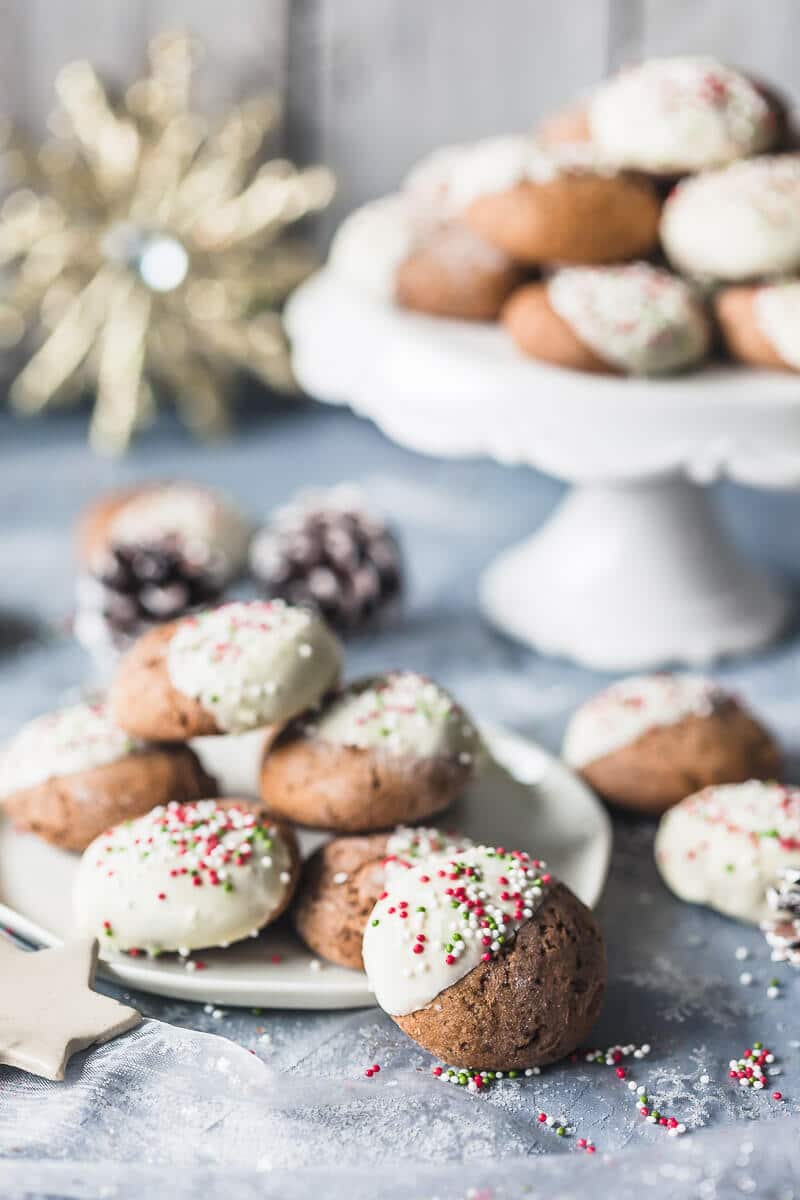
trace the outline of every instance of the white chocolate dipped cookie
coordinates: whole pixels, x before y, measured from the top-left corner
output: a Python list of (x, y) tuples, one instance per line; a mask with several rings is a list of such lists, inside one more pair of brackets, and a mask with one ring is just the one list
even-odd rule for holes
[(228, 498), (216, 490), (191, 482), (174, 481), (149, 483), (106, 495), (89, 507), (82, 517), (78, 532), (78, 551), (83, 564), (91, 569), (101, 567), (113, 547), (150, 547), (167, 542), (175, 545), (189, 562), (205, 566), (223, 579), (233, 577), (245, 564), (250, 531), (248, 522)]
[(473, 843), (468, 837), (428, 827), (399, 827), (392, 832), (333, 838), (313, 854), (304, 865), (301, 881), (292, 911), (292, 918), (298, 934), (314, 953), (325, 959), (353, 969), (362, 969), (362, 939), (367, 919), (394, 873), (401, 875), (433, 855), (458, 855)]
[(312, 612), (277, 601), (234, 602), (145, 633), (121, 662), (110, 694), (115, 717), (129, 732), (162, 740), (181, 740), (213, 733), (243, 733), (256, 728), (282, 724), (317, 701), (338, 679), (341, 661), (341, 646), (324, 622)]
[(694, 674), (673, 675), (662, 673), (621, 679), (577, 708), (567, 727), (561, 754), (568, 765), (580, 773), (594, 789), (616, 804), (640, 811), (658, 813), (705, 785), (776, 776), (780, 766), (780, 754), (770, 735), (733, 694), (712, 681)]
[(256, 808), (231, 800), (203, 800), (196, 803), (160, 806), (137, 820), (118, 825), (97, 838), (85, 851), (76, 878), (73, 897), (76, 926), (82, 934), (99, 938), (102, 952), (140, 951), (153, 955), (225, 946), (252, 935), (277, 918), (289, 903), (297, 880), (299, 858), (293, 834), (266, 819)]
[(800, 861), (800, 789), (753, 780), (744, 783), (709, 788), (689, 797), (663, 816), (656, 838), (655, 853), (657, 866), (667, 886), (682, 900), (707, 905), (736, 919), (756, 924), (770, 916), (767, 894), (785, 868), (795, 867)]
[(394, 296), (396, 271), (417, 247), (431, 226), (422, 218), (416, 218), (405, 195), (395, 194), (372, 201), (355, 210), (342, 221), (332, 241), (328, 257), (328, 267), (337, 276), (363, 295), (390, 304)]
[(520, 268), (509, 256), (462, 225), (452, 222), (441, 224), (447, 207), (442, 203), (427, 208), (407, 195), (391, 195), (363, 206), (345, 219), (333, 239), (328, 261), (331, 270), (361, 294), (385, 304), (395, 301), (402, 307), (453, 319), (495, 320), (504, 300), (521, 280)]
[(781, 124), (779, 108), (747, 75), (709, 56), (681, 56), (652, 59), (625, 69), (601, 85), (590, 97), (587, 114), (591, 139), (599, 152), (618, 164), (660, 176), (674, 176), (718, 166), (770, 149), (779, 137)]
[(177, 800), (190, 800), (211, 794), (214, 785), (188, 747), (149, 746), (118, 727), (103, 703), (80, 703), (38, 718), (25, 725), (0, 753), (0, 804), (19, 829), (32, 832), (65, 849), (81, 850), (107, 826), (148, 811), (154, 804)]
[(685, 180), (674, 189), (664, 206), (661, 223), (661, 238), (666, 254), (675, 267), (689, 275), (711, 281), (738, 282), (790, 274), (800, 269), (800, 153), (776, 156), (765, 156), (741, 162)]
[(503, 322), (519, 348), (529, 356), (558, 365), (591, 372), (642, 375), (658, 375), (683, 370), (703, 360), (710, 346), (710, 323), (699, 299), (691, 287), (675, 275), (642, 262), (622, 266), (571, 268), (558, 271), (547, 281), (521, 287), (504, 307)]
[(105, 705), (99, 702), (75, 704), (34, 719), (20, 729), (0, 753), (0, 800), (16, 792), (36, 787), (55, 778), (81, 773), (116, 762), (142, 749), (143, 743), (123, 730), (114, 723)]
[(472, 232), (520, 262), (535, 266), (551, 262), (566, 264), (603, 263), (634, 258), (649, 252), (656, 245), (660, 206), (657, 194), (650, 182), (617, 169), (586, 142), (542, 144), (524, 135), (481, 140), (451, 161), (443, 202), (447, 210), (460, 218)]
[(552, 1061), (575, 1048), (587, 1034), (599, 1011), (606, 971), (602, 940), (590, 912), (562, 885), (553, 879), (543, 863), (521, 852), (478, 845), (452, 855), (437, 855), (390, 877), (366, 924), (363, 941), (364, 966), (378, 1003), (421, 1045), (446, 1061), (486, 1069), (516, 1069)]
[(787, 280), (765, 285), (740, 285), (720, 289), (714, 299), (715, 311), (727, 348), (734, 358), (754, 366), (800, 371), (800, 281)]
[(347, 833), (385, 829), (397, 824), (423, 820), (444, 809), (457, 798), (474, 773), (483, 743), (473, 723), (445, 690), (432, 681), (414, 672), (393, 672), (353, 683), (328, 697), (318, 709), (303, 716), (284, 731), (263, 760), (260, 795), (267, 808), (277, 816), (307, 825)]

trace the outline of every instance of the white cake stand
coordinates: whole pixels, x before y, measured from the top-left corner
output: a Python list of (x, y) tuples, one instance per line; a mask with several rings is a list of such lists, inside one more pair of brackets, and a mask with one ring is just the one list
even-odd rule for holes
[(712, 514), (703, 486), (723, 474), (760, 488), (800, 487), (800, 376), (721, 366), (678, 378), (645, 381), (592, 376), (535, 363), (518, 353), (500, 328), (417, 316), (364, 295), (326, 268), (295, 292), (286, 314), (297, 377), (308, 393), (326, 402), (345, 404), (374, 420), (387, 435), (407, 447), (436, 456), (488, 455), (505, 464), (528, 464), (575, 485), (550, 518), (529, 539), (501, 554), (483, 575), (480, 592), (483, 611), (498, 627), (546, 653), (568, 656), (596, 669), (628, 671), (677, 662), (697, 664), (762, 646), (779, 633), (787, 614), (786, 599), (730, 546)]

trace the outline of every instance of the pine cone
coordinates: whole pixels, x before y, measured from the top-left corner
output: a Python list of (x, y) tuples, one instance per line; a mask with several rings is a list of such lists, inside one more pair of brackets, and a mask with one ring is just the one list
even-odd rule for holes
[(780, 873), (775, 885), (767, 890), (767, 901), (774, 916), (762, 923), (762, 930), (772, 951), (771, 958), (777, 962), (787, 962), (796, 968), (800, 968), (800, 868), (783, 868)]
[(224, 571), (221, 565), (207, 560), (195, 561), (187, 557), (175, 539), (169, 538), (152, 544), (112, 546), (101, 568), (84, 582), (79, 592), (79, 610), (77, 624), (80, 629), (104, 632), (115, 648), (120, 649), (151, 626), (179, 618), (218, 601), (224, 588)]
[(254, 539), (251, 550), (251, 568), (254, 576), (267, 595), (316, 609), (339, 633), (355, 633), (388, 618), (398, 608), (403, 588), (402, 554), (397, 540), (382, 520), (367, 511), (362, 493), (348, 486), (306, 494), (278, 511), (272, 520)]

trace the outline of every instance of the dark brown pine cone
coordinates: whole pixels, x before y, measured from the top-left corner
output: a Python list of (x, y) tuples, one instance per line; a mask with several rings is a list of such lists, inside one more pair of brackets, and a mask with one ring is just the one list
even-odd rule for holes
[(398, 609), (403, 587), (402, 555), (397, 539), (382, 520), (367, 511), (363, 496), (354, 488), (339, 487), (321, 492), (308, 493), (277, 512), (271, 522), (256, 535), (251, 548), (251, 567), (254, 577), (268, 596), (282, 598), (291, 603), (315, 608), (340, 634), (356, 633), (389, 617)]
[(79, 617), (103, 625), (114, 646), (121, 647), (153, 625), (173, 620), (215, 603), (220, 599), (224, 585), (224, 567), (209, 560), (196, 561), (186, 556), (176, 539), (168, 538), (152, 544), (112, 546), (99, 571), (87, 580), (81, 590)]

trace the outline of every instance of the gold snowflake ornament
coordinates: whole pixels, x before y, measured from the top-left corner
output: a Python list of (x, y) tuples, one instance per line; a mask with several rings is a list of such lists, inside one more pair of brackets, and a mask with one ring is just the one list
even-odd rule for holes
[(63, 68), (56, 81), (58, 105), (50, 120), (53, 138), (35, 151), (6, 135), (5, 171), (19, 183), (0, 208), (0, 270), (6, 272), (0, 309), (0, 344), (8, 347), (28, 338), (35, 348), (11, 389), (12, 405), (30, 415), (93, 390), (96, 398), (90, 429), (91, 444), (109, 454), (123, 451), (135, 429), (151, 417), (158, 394), (171, 395), (189, 427), (209, 435), (224, 428), (233, 377), (242, 368), (281, 390), (293, 385), (279, 306), (314, 265), (309, 247), (286, 236), (286, 227), (329, 204), (334, 185), (330, 171), (320, 167), (299, 170), (282, 158), (261, 162), (260, 153), (278, 118), (276, 102), (262, 97), (233, 108), (214, 128), (190, 109), (190, 85), (198, 60), (197, 45), (184, 35), (163, 33), (150, 44), (150, 72), (115, 103), (86, 61)]

